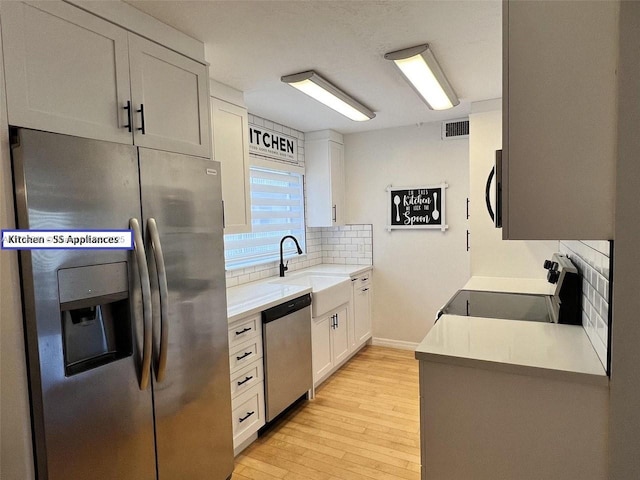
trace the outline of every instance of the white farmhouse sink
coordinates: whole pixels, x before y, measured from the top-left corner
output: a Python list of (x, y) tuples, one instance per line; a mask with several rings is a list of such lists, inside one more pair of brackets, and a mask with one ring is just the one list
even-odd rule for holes
[(351, 295), (351, 282), (349, 277), (342, 276), (314, 275), (301, 274), (288, 277), (279, 278), (270, 282), (287, 285), (308, 286), (312, 288), (312, 317), (319, 317), (333, 309), (350, 301)]

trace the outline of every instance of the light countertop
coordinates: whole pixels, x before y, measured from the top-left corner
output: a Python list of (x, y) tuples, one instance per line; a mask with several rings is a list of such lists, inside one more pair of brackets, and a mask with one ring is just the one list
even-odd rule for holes
[[(290, 285), (272, 282), (280, 277), (273, 277), (228, 288), (227, 289), (227, 312), (228, 322), (231, 323), (269, 308), (311, 292), (311, 287), (299, 285)], [(321, 264), (309, 268), (288, 272), (287, 276), (298, 276), (302, 274), (310, 274), (314, 273), (349, 277), (353, 277), (372, 269), (372, 266), (360, 265), (345, 265)]]
[(429, 361), (479, 368), (503, 371), (511, 373), (552, 378), (568, 381), (608, 386), (608, 377), (582, 326), (564, 325), (546, 323), (448, 315), (443, 315), (426, 336), (416, 349), (415, 356), (418, 360)]
[(553, 295), (555, 291), (556, 286), (552, 284), (548, 283), (546, 279), (524, 278), (492, 277), (474, 276), (464, 285), (463, 290), (491, 291), (511, 293), (534, 294)]

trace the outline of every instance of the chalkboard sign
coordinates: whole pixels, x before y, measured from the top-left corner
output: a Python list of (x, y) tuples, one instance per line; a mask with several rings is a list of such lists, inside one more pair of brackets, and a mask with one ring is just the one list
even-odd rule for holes
[(445, 221), (445, 189), (449, 186), (445, 183), (413, 187), (387, 187), (388, 197), (388, 221), (387, 230), (398, 229), (438, 229), (445, 231), (448, 227)]

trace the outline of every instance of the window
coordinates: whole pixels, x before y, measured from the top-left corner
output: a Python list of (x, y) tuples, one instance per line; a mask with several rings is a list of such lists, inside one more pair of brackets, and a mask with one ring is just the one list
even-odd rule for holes
[[(281, 238), (286, 235), (294, 235), (303, 251), (306, 251), (305, 242), (303, 179), (302, 174), (262, 167), (252, 166), (250, 170), (250, 180), (252, 223), (252, 233), (225, 235), (225, 260), (227, 269), (234, 269), (279, 260), (279, 247)], [(284, 256), (298, 255), (294, 243), (290, 240), (284, 243)]]

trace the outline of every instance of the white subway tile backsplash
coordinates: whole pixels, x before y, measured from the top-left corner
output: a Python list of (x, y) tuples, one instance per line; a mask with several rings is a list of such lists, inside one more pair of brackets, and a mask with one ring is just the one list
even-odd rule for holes
[(565, 254), (571, 259), (578, 269), (583, 279), (582, 287), (583, 291), (583, 326), (603, 365), (607, 366), (607, 350), (608, 346), (610, 269), (611, 261), (610, 255), (611, 249), (608, 241), (560, 241), (560, 252)]
[(373, 265), (372, 232), (372, 225), (346, 225), (344, 226), (323, 228), (322, 236), (323, 244), (322, 242), (323, 263), (345, 263), (350, 264), (369, 265)]

